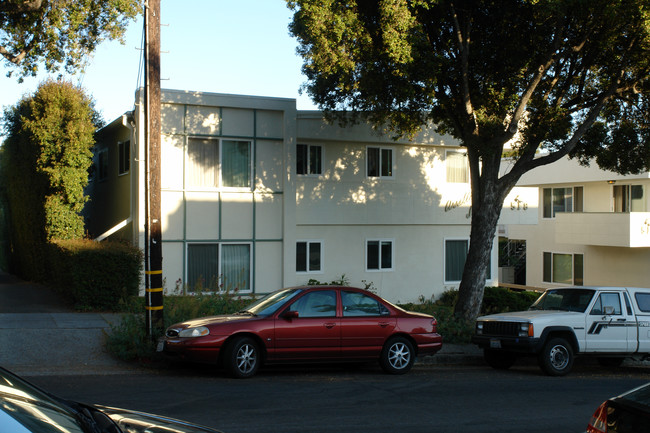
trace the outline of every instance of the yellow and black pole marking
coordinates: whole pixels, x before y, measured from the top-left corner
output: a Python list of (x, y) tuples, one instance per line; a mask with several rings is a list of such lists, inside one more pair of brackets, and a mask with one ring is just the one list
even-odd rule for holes
[(163, 298), (162, 275), (162, 270), (153, 270), (144, 272), (147, 280), (149, 280), (145, 290), (146, 304), (147, 327), (150, 331), (152, 337), (162, 334), (164, 326), (163, 321)]

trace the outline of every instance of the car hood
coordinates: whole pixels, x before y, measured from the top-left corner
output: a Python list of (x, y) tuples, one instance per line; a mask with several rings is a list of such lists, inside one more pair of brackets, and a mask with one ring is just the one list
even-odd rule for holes
[(481, 316), (477, 320), (509, 321), (527, 321), (537, 319), (551, 319), (555, 317), (567, 317), (567, 315), (578, 315), (582, 317), (583, 313), (555, 310), (526, 310), (528, 311), (510, 312)]
[(227, 323), (247, 321), (256, 318), (256, 316), (246, 315), (218, 315), (192, 319), (171, 326), (171, 328), (184, 328), (204, 326), (213, 325), (217, 325)]
[(95, 405), (94, 407), (110, 417), (119, 427), (122, 431), (132, 433), (159, 432), (192, 433), (220, 433), (220, 431), (188, 422), (156, 415), (140, 412), (116, 408)]

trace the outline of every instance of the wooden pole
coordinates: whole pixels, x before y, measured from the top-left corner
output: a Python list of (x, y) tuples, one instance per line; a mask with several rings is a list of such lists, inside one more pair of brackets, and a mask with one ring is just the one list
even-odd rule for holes
[(161, 118), (160, 107), (161, 101), (160, 78), (160, 0), (148, 0), (146, 4), (145, 19), (145, 82), (146, 150), (147, 156), (145, 165), (146, 175), (146, 187), (145, 198), (146, 204), (145, 227), (145, 289), (147, 325), (147, 335), (154, 339), (161, 335), (164, 330), (163, 311), (162, 264), (161, 208), (161, 150)]

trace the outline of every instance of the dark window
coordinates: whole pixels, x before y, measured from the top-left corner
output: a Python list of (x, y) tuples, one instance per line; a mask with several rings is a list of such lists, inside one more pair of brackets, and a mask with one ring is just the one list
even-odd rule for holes
[(363, 293), (343, 291), (341, 293), (342, 297), (343, 313), (343, 317), (378, 316), (389, 314), (387, 308), (373, 298)]
[(336, 317), (336, 292), (331, 290), (320, 290), (308, 293), (301, 297), (290, 306), (289, 311), (297, 311), (300, 318), (319, 317)]
[(98, 180), (105, 180), (108, 176), (108, 152), (105, 150), (101, 150), (98, 155)]
[(369, 240), (367, 243), (367, 270), (385, 270), (392, 269), (392, 251), (393, 243), (389, 240)]
[(642, 293), (636, 293), (635, 296), (636, 301), (639, 308), (642, 312), (650, 313), (650, 294)]
[(296, 243), (296, 272), (317, 272), (321, 271), (321, 242), (316, 242), (301, 241)]
[(392, 177), (392, 171), (393, 161), (392, 148), (367, 147), (367, 177)]
[(322, 174), (322, 147), (313, 145), (297, 144), (297, 174), (302, 175), (318, 175)]
[(609, 307), (613, 308), (613, 315), (622, 315), (622, 311), (621, 306), (620, 297), (618, 293), (601, 293), (594, 305), (590, 314), (593, 315), (600, 315), (605, 314), (605, 308)]
[(119, 175), (127, 173), (130, 169), (130, 141), (126, 140), (128, 141), (118, 143), (119, 155)]

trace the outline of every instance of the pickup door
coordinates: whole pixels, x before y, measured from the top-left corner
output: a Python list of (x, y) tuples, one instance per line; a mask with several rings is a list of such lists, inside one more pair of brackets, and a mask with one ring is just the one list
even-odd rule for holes
[(625, 299), (624, 292), (601, 292), (596, 299), (586, 317), (586, 352), (600, 352), (631, 353), (636, 351), (638, 335), (637, 324), (629, 303), (629, 299)]

